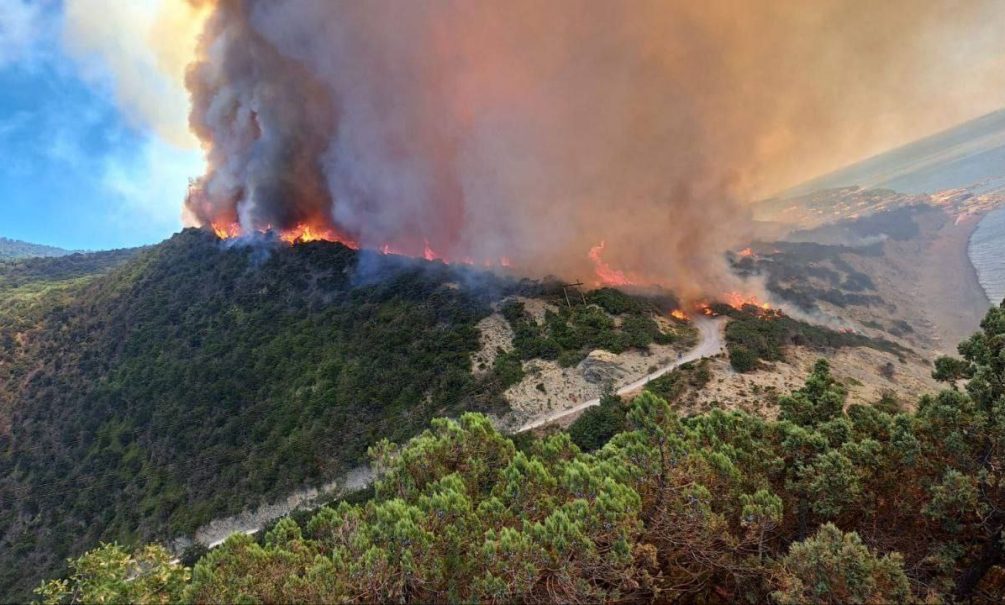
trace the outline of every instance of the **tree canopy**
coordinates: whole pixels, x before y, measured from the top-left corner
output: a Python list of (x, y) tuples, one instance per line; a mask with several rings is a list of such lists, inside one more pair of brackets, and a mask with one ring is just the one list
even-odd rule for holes
[[(196, 562), (185, 586), (145, 583), (150, 601), (168, 596), (194, 602), (448, 602), (633, 601), (831, 603), (945, 602), (954, 599), (993, 603), (1005, 598), (1002, 564), (1002, 455), (1005, 444), (1005, 310), (994, 309), (959, 351), (969, 382), (920, 399), (916, 411), (891, 413), (872, 406), (848, 406), (826, 363), (818, 363), (804, 386), (785, 399), (777, 420), (718, 409), (682, 418), (664, 400), (648, 391), (637, 396), (625, 413), (623, 429), (594, 452), (583, 452), (564, 431), (517, 445), (479, 414), (467, 413), (454, 420), (435, 420), (430, 429), (401, 446), (385, 441), (369, 450), (380, 475), (372, 500), (322, 508), (303, 523), (284, 518), (260, 539), (237, 535)], [(70, 602), (83, 586), (75, 576), (47, 583), (40, 592)], [(165, 574), (182, 578), (189, 572), (174, 563)]]

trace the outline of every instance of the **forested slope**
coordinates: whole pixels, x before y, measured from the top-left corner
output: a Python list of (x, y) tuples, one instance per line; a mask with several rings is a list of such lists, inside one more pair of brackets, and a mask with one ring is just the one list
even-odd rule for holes
[[(148, 249), (0, 263), (0, 597), (24, 599), (43, 576), (59, 573), (67, 559), (106, 539), (132, 544), (187, 535), (208, 521), (284, 497), (298, 488), (330, 481), (365, 460), (367, 448), (385, 437), (399, 442), (416, 434), (436, 416), (456, 417), (463, 411), (503, 412), (507, 407), (500, 393), (521, 375), (523, 360), (560, 357), (573, 364), (596, 348), (621, 351), (677, 338), (662, 332), (651, 317), (676, 301), (640, 300), (610, 289), (587, 292), (570, 309), (559, 286), (502, 277), (461, 266), (356, 251), (328, 242), (285, 244), (269, 238), (233, 243), (195, 229)], [(498, 356), (495, 365), (476, 377), (471, 373), (472, 353), (480, 349), (478, 322), (497, 308), (516, 312), (518, 305), (500, 303), (510, 295), (545, 298), (561, 307), (544, 326), (533, 326), (520, 314), (517, 353)]]
[(56, 257), (70, 254), (70, 252), (56, 247), (41, 245), (0, 237), (0, 260), (5, 260), (35, 257)]
[(922, 396), (914, 413), (857, 405), (845, 408), (845, 392), (821, 359), (802, 388), (781, 399), (777, 420), (721, 410), (680, 418), (667, 402), (646, 391), (623, 414), (621, 430), (595, 453), (582, 453), (567, 433), (516, 442), (500, 434), (479, 414), (466, 414), (458, 421), (437, 420), (431, 429), (400, 448), (385, 441), (370, 451), (381, 476), (372, 499), (362, 504), (342, 503), (301, 520), (285, 518), (260, 539), (237, 535), (189, 568), (168, 562), (165, 552), (152, 546), (133, 555), (115, 546), (104, 546), (73, 563), (74, 576), (49, 583), (39, 592), (53, 603), (94, 598), (204, 602), (508, 602), (859, 603), (1001, 603), (1005, 596), (1005, 491), (1002, 472), (1005, 451), (1005, 304), (990, 311), (979, 332), (960, 346), (961, 359), (940, 358), (934, 376), (948, 384), (941, 393)]
[[(323, 243), (268, 248), (225, 245), (203, 232), (187, 231), (129, 260), (121, 253), (77, 259), (94, 271), (73, 271), (65, 265), (17, 264), (0, 269), (0, 504), (0, 595), (25, 595), (41, 574), (59, 567), (67, 556), (100, 540), (164, 539), (188, 532), (217, 515), (230, 513), (333, 475), (361, 461), (367, 447), (381, 438), (406, 439), (435, 416), (456, 414), (460, 409), (492, 409), (498, 402), (493, 384), (476, 383), (469, 372), (470, 353), (478, 348), (477, 321), (486, 315), (497, 284), (482, 275), (479, 289), (457, 284), (458, 272), (441, 264), (373, 258), (368, 269), (381, 277), (366, 281), (356, 269), (361, 255), (340, 245)], [(128, 261), (109, 271), (102, 269), (121, 260)]]

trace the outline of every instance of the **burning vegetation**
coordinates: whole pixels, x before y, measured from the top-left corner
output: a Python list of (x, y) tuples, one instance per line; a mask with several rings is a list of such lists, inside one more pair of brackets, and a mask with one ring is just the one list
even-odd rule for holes
[[(884, 133), (877, 146), (887, 148), (891, 129), (848, 128), (869, 123), (864, 116), (890, 115), (886, 102), (902, 111), (906, 91), (925, 91), (936, 78), (888, 84), (877, 64), (907, 75), (930, 63), (914, 49), (889, 42), (889, 30), (953, 32), (964, 23), (983, 22), (983, 1), (953, 8), (949, 19), (937, 5), (898, 10), (862, 0), (793, 3), (765, 10), (765, 4), (717, 2), (702, 12), (683, 0), (585, 9), (579, 0), (542, 3), (525, 0), (485, 6), (432, 2), (281, 0), (191, 0), (184, 31), (202, 30), (184, 77), (191, 101), (189, 125), (205, 151), (207, 171), (194, 182), (185, 204), (186, 221), (224, 236), (273, 230), (287, 241), (336, 240), (351, 246), (480, 265), (515, 265), (530, 276), (596, 274), (598, 284), (629, 286), (644, 283), (668, 284), (690, 296), (729, 291), (730, 276), (721, 252), (746, 231), (741, 203), (849, 159), (833, 157), (852, 133)], [(840, 104), (827, 91), (844, 90)], [(780, 95), (800, 102), (777, 104)]]

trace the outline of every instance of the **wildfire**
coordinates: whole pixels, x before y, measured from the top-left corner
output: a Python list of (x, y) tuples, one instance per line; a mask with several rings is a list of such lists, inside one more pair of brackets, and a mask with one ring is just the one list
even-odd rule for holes
[(425, 260), (429, 261), (438, 260), (442, 260), (440, 256), (432, 249), (427, 239), (424, 243), (424, 247), (422, 256)]
[(717, 316), (715, 312), (711, 307), (709, 303), (705, 302), (701, 302), (696, 304), (696, 309), (703, 315), (708, 317), (712, 317)]
[(602, 254), (606, 245), (606, 241), (601, 241), (599, 244), (591, 248), (588, 255), (594, 265), (595, 273), (602, 284), (612, 286), (624, 286), (637, 285), (637, 281), (629, 276), (623, 271), (613, 268), (602, 258)]
[(669, 314), (674, 318), (680, 321), (684, 321), (685, 322), (689, 320), (688, 316), (683, 310), (679, 309), (675, 309)]
[(725, 302), (734, 308), (739, 309), (746, 305), (752, 305), (760, 308), (764, 310), (770, 310), (771, 308), (769, 304), (758, 300), (756, 296), (749, 294), (745, 294), (738, 292), (731, 292), (725, 295)]
[(743, 258), (750, 257), (754, 254), (751, 248), (747, 247), (740, 251), (739, 251), (738, 255)]
[(290, 244), (320, 241), (339, 242), (351, 248), (358, 248), (358, 245), (350, 238), (345, 237), (338, 234), (332, 230), (314, 227), (305, 223), (294, 228), (280, 232), (279, 237), (281, 240)]
[(693, 307), (696, 312), (709, 317), (716, 317), (725, 312), (726, 306), (738, 310), (751, 311), (751, 306), (756, 308), (756, 314), (761, 317), (781, 317), (781, 310), (773, 308), (768, 304), (760, 301), (753, 295), (736, 292), (730, 292), (722, 297), (717, 303), (711, 303), (705, 300), (694, 303)]
[[(279, 240), (290, 245), (320, 241), (337, 242), (353, 249), (360, 249), (360, 243), (353, 238), (345, 235), (332, 228), (315, 226), (310, 224), (301, 224), (291, 229), (275, 231), (270, 227), (263, 228), (262, 233), (274, 232)], [(471, 257), (452, 260), (434, 250), (428, 240), (424, 240), (422, 250), (404, 250), (390, 243), (385, 243), (375, 249), (383, 255), (398, 255), (418, 257), (430, 261), (437, 260), (447, 263), (454, 263), (472, 266), (480, 265), (489, 268), (501, 267), (510, 268), (513, 264), (509, 257), (503, 256), (497, 259), (488, 258), (477, 260)], [(224, 240), (238, 238), (247, 234), (238, 223), (214, 222), (209, 227), (217, 237)]]
[(228, 239), (235, 238), (241, 235), (241, 229), (239, 225), (235, 223), (214, 223), (210, 226), (219, 239)]
[[(277, 232), (278, 239), (291, 245), (298, 243), (321, 241), (338, 242), (351, 248), (358, 249), (358, 244), (351, 238), (340, 234), (332, 229), (322, 228), (307, 224), (302, 224), (293, 228)], [(216, 222), (209, 226), (219, 239), (234, 239), (246, 234), (238, 223)], [(261, 231), (267, 233), (272, 231), (270, 226)]]

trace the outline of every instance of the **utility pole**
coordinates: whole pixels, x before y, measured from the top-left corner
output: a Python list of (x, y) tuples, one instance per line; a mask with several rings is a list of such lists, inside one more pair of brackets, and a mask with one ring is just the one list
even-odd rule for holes
[(567, 304), (570, 308), (572, 307), (570, 299), (568, 293), (567, 288), (577, 288), (578, 291), (580, 293), (583, 304), (586, 305), (585, 295), (583, 294), (582, 290), (578, 290), (578, 288), (584, 285), (580, 280), (575, 281), (577, 282), (566, 284), (562, 284), (563, 292), (566, 298)]

